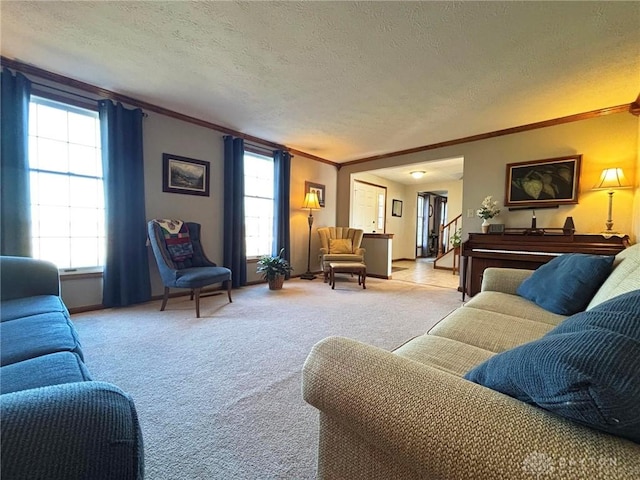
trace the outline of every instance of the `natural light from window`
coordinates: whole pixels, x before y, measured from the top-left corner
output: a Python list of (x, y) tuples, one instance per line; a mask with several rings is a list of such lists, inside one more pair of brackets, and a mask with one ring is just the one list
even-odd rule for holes
[(84, 271), (104, 265), (105, 253), (105, 219), (102, 165), (100, 143), (100, 125), (97, 111), (88, 110), (43, 98), (31, 96), (29, 116), (29, 152), (33, 257), (51, 261), (64, 271)]
[(272, 254), (273, 234), (274, 202), (274, 162), (272, 158), (245, 151), (244, 156), (245, 201), (245, 227), (246, 253), (247, 257), (257, 257)]

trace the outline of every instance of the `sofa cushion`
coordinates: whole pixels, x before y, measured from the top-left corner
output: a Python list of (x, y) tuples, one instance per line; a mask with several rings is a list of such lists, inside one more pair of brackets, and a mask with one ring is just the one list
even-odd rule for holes
[(591, 299), (610, 273), (614, 260), (614, 256), (601, 256), (575, 253), (562, 255), (553, 259), (540, 267), (518, 287), (517, 291), (519, 295), (532, 301), (543, 308), (554, 313), (564, 315), (571, 315), (585, 309)]
[(61, 312), (51, 312), (7, 321), (0, 323), (0, 365), (6, 365), (47, 354), (62, 351), (74, 352), (82, 358), (80, 343), (75, 329), (70, 320)]
[(467, 373), (465, 378), (523, 401), (540, 407), (583, 424), (640, 442), (640, 375), (640, 290), (636, 290), (612, 299), (590, 310), (576, 314), (538, 340), (497, 355)]
[(630, 291), (640, 289), (640, 242), (616, 254), (613, 270), (591, 300), (586, 309), (592, 308), (601, 303), (614, 297)]
[(556, 326), (568, 317), (566, 316), (553, 313), (546, 310), (525, 298), (507, 293), (492, 291), (482, 291), (471, 299), (465, 304), (465, 308), (472, 308), (494, 312), (518, 317), (523, 319), (546, 323), (553, 326)]
[(1, 394), (65, 383), (70, 383), (92, 380), (86, 367), (76, 354), (68, 352), (58, 352), (19, 362), (1, 367), (0, 372), (1, 377), (0, 390)]
[(553, 326), (545, 323), (522, 319), (517, 317), (473, 308), (462, 307), (455, 310), (431, 329), (429, 334), (454, 340), (496, 353), (504, 351), (539, 338), (554, 328)]
[(61, 298), (56, 295), (39, 295), (41, 296), (26, 297), (3, 301), (0, 310), (0, 315), (1, 321), (13, 320), (18, 318), (51, 312), (61, 312), (69, 314)]
[(493, 352), (457, 341), (432, 335), (421, 335), (405, 343), (392, 352), (397, 355), (447, 372), (461, 377), (471, 368), (493, 356)]
[(353, 251), (352, 239), (329, 239), (329, 254), (351, 254)]

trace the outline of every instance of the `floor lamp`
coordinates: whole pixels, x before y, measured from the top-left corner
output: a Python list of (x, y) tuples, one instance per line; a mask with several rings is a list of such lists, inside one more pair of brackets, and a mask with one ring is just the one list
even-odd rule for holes
[(603, 170), (599, 182), (592, 188), (595, 190), (608, 190), (609, 199), (608, 208), (608, 217), (606, 223), (606, 231), (603, 231), (604, 234), (612, 234), (619, 233), (612, 230), (613, 225), (612, 214), (612, 202), (614, 191), (614, 189), (629, 188), (629, 186), (626, 181), (622, 168), (609, 168)]
[(306, 193), (302, 208), (305, 209), (309, 209), (308, 223), (309, 229), (308, 248), (308, 252), (307, 271), (299, 277), (302, 279), (311, 280), (317, 278), (310, 270), (310, 261), (311, 239), (311, 233), (313, 222), (313, 218), (312, 211), (315, 209), (320, 209), (318, 198), (316, 192), (310, 191), (312, 192)]

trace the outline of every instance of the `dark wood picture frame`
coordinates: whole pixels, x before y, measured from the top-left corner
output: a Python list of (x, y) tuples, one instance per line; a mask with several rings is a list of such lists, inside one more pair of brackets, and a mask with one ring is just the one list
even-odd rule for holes
[(392, 216), (395, 217), (402, 217), (402, 213), (403, 203), (401, 200), (393, 199), (392, 202)]
[(578, 204), (580, 169), (582, 155), (572, 155), (563, 157), (507, 164), (506, 169), (505, 200), (504, 205), (514, 207), (552, 207), (560, 205)]
[(305, 181), (305, 194), (314, 191), (317, 195), (320, 207), (323, 208), (325, 207), (325, 185), (320, 184), (307, 181)]
[(163, 153), (163, 192), (175, 193), (193, 195), (206, 196), (210, 196), (210, 162), (184, 157), (167, 153)]

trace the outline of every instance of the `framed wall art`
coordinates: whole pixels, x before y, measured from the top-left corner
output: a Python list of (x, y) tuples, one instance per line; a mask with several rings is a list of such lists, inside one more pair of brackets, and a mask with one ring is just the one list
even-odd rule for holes
[(206, 196), (210, 196), (210, 163), (206, 161), (198, 160), (166, 153), (163, 153), (163, 192), (177, 193), (184, 194)]
[(305, 181), (305, 194), (308, 193), (313, 192), (317, 195), (320, 207), (325, 208), (325, 185), (315, 183), (307, 181)]
[(582, 155), (571, 156), (517, 163), (506, 164), (505, 206), (518, 207), (535, 207), (554, 206), (578, 203), (578, 192), (580, 172), (580, 167)]
[(401, 200), (393, 199), (392, 202), (392, 216), (397, 217), (402, 217), (402, 211), (403, 203)]

